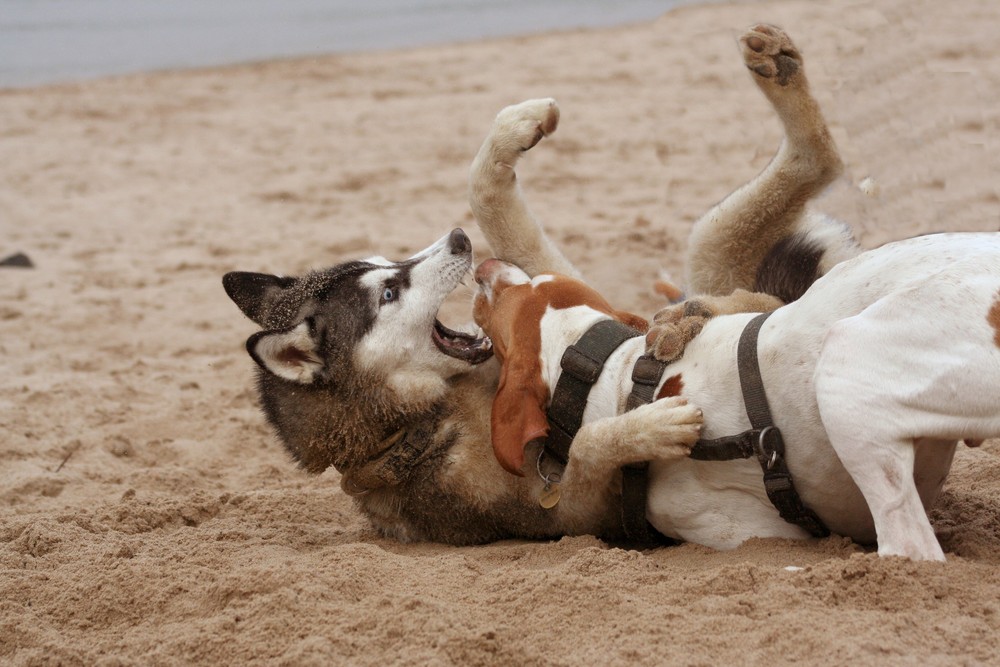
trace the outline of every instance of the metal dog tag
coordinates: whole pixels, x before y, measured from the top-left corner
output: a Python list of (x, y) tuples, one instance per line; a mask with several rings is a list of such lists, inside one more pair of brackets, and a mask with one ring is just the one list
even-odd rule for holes
[(559, 484), (553, 483), (547, 483), (539, 499), (540, 506), (545, 509), (550, 509), (556, 506), (560, 500), (561, 494)]

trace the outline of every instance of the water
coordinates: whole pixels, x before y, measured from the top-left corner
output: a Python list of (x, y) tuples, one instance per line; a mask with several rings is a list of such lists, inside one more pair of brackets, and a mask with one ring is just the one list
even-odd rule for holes
[(0, 0), (0, 87), (23, 86), (85, 79), (99, 76), (160, 69), (189, 68), (312, 54), (406, 47), (560, 29), (614, 25), (657, 17), (672, 7), (692, 0), (172, 0)]

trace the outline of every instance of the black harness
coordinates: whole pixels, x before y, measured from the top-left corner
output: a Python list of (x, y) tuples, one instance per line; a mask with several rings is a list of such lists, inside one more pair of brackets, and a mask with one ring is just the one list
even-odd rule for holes
[[(817, 538), (830, 534), (818, 516), (803, 504), (795, 488), (785, 460), (783, 439), (771, 416), (761, 378), (757, 350), (757, 340), (760, 329), (769, 314), (762, 314), (749, 321), (738, 343), (737, 360), (742, 391), (751, 429), (737, 435), (710, 440), (698, 440), (689, 457), (704, 461), (721, 461), (756, 458), (762, 467), (765, 490), (770, 500), (784, 520), (801, 527)], [(608, 357), (625, 341), (640, 336), (640, 332), (614, 320), (604, 320), (596, 324), (564, 352), (561, 362), (562, 373), (556, 385), (547, 415), (550, 427), (544, 451), (565, 466), (573, 437), (580, 428), (590, 389), (599, 377)], [(629, 541), (649, 544), (674, 542), (650, 526), (645, 517), (648, 463), (641, 463), (622, 468), (622, 527)], [(647, 354), (636, 360), (632, 374), (633, 387), (626, 404), (626, 411), (651, 402), (667, 365)]]

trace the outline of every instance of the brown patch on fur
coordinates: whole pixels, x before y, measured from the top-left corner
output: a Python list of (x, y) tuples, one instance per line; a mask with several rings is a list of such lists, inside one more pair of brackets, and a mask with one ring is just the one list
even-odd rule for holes
[(530, 283), (510, 284), (497, 277), (492, 284), (493, 298), (492, 305), (481, 292), (476, 297), (473, 310), (474, 319), (492, 339), (497, 356), (505, 362), (510, 353), (509, 348), (516, 345), (519, 355), (539, 356), (541, 347), (540, 332), (540, 322), (548, 307), (561, 310), (577, 306), (587, 306), (645, 333), (650, 326), (646, 319), (628, 312), (614, 309), (601, 295), (581, 281), (565, 276), (557, 275), (551, 280), (534, 285)]
[(541, 338), (540, 321), (549, 307), (560, 310), (582, 305), (592, 308), (643, 332), (648, 329), (648, 322), (639, 316), (616, 310), (597, 292), (582, 282), (565, 276), (557, 275), (551, 280), (534, 285), (530, 283), (512, 284), (497, 278), (492, 281), (492, 304), (481, 293), (475, 298), (474, 319), (492, 339), (496, 355), (503, 363), (500, 383), (493, 404), (491, 423), (493, 449), (498, 461), (508, 471), (519, 475), (524, 461), (524, 450), (528, 443), (547, 434), (548, 426), (545, 410), (551, 392), (541, 379)]
[(667, 397), (675, 397), (680, 395), (684, 386), (681, 373), (668, 378), (663, 384), (656, 396), (656, 400)]
[(535, 288), (538, 293), (539, 297), (546, 300), (542, 307), (538, 321), (548, 305), (555, 309), (565, 309), (577, 306), (587, 306), (605, 314), (644, 333), (648, 330), (649, 325), (646, 319), (628, 312), (616, 310), (595, 290), (582, 282), (566, 276), (555, 276), (553, 280), (541, 283)]
[(987, 321), (996, 332), (994, 339), (994, 343), (1000, 348), (1000, 291), (998, 291), (996, 300), (987, 315)]

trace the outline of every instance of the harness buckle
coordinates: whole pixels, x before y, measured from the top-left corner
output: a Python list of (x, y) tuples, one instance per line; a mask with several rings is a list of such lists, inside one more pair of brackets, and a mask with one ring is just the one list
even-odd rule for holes
[[(758, 437), (758, 449), (762, 457), (767, 457), (768, 448), (765, 445), (765, 439), (773, 430), (780, 443), (780, 432), (774, 425), (769, 425), (762, 429)], [(766, 462), (766, 469), (771, 471), (777, 463), (779, 458), (779, 448), (775, 447), (771, 449), (770, 457)]]

